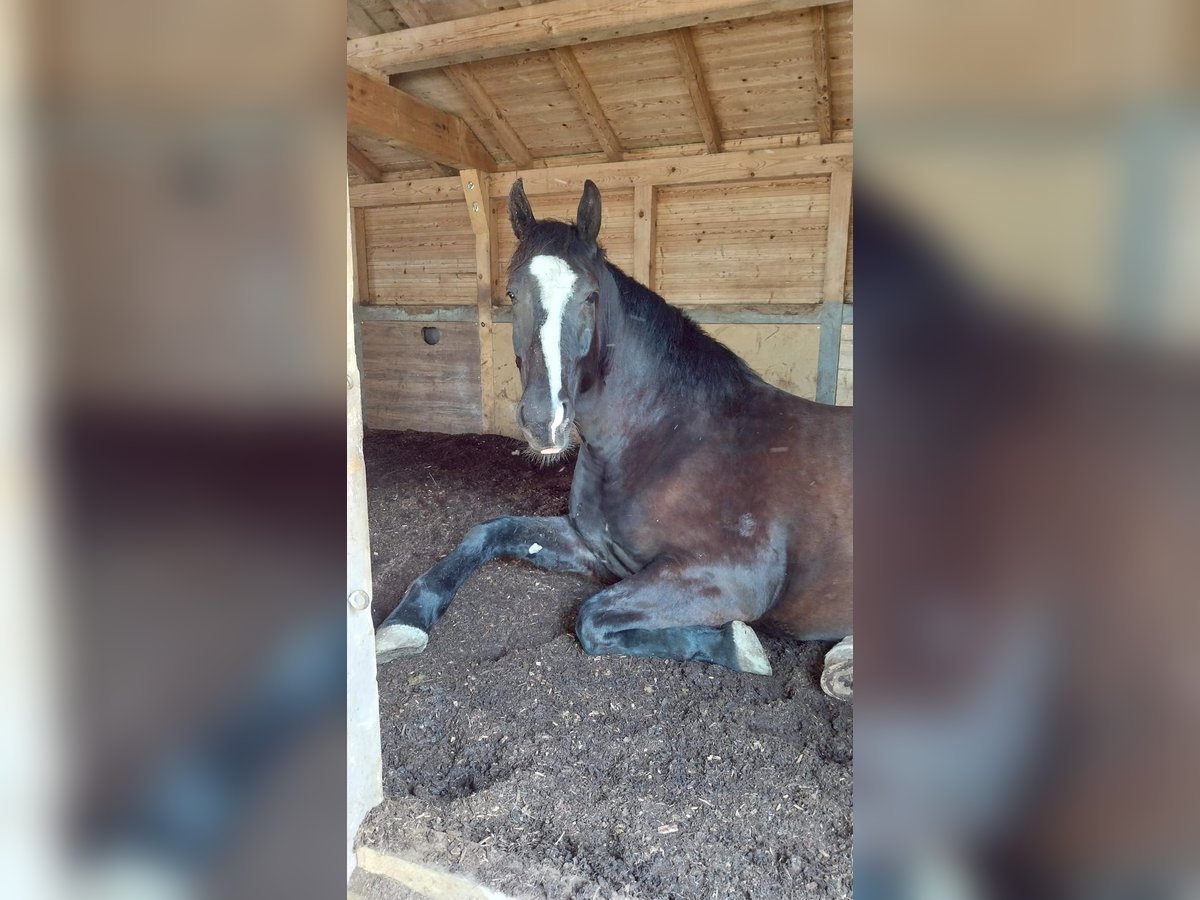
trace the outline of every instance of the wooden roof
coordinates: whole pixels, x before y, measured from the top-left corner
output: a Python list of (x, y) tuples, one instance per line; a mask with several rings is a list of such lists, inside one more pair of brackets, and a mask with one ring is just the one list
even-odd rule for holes
[(492, 171), (845, 141), (852, 139), (852, 4), (805, 0), (657, 0), (652, 4), (620, 0), (604, 4), (579, 0), (348, 0), (349, 161), (352, 183), (444, 176), (466, 166)]

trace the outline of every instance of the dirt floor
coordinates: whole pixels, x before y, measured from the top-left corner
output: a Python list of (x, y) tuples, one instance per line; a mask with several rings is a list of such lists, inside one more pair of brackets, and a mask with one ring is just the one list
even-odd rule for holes
[[(779, 636), (762, 636), (775, 671), (770, 678), (739, 674), (706, 664), (651, 659), (585, 656), (573, 634), (575, 608), (599, 586), (581, 577), (544, 573), (523, 563), (503, 561), (488, 564), (465, 586), (433, 633), (426, 653), (384, 665), (379, 669), (385, 800), (362, 826), (359, 843), (461, 874), (513, 897), (754, 898), (851, 897), (852, 707), (822, 695), (817, 682), (827, 644), (794, 642)], [(365, 438), (377, 623), (394, 607), (413, 578), (451, 550), (472, 524), (504, 514), (564, 514), (572, 465), (543, 468), (519, 453), (519, 443), (501, 436), (372, 433)]]

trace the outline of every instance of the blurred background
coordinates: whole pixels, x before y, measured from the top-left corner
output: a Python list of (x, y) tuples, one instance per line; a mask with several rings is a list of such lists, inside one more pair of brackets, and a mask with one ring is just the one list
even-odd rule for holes
[(855, 4), (856, 234), (856, 578), (855, 890), (860, 897), (1190, 897), (1200, 895), (1200, 658), (1194, 650), (1200, 611), (1200, 183), (1200, 6), (1182, 2), (862, 3)]
[[(855, 6), (858, 573), (856, 739), (856, 890), (861, 897), (1197, 896), (1200, 831), (1200, 655), (1196, 651), (1200, 574), (1200, 9), (1185, 0), (972, 3), (859, 1)], [(0, 557), (6, 625), (0, 664), (0, 896), (328, 896), (344, 889), (343, 392), (345, 232), (344, 7), (307, 1), (185, 4), (162, 2), (7, 4), (3, 10), (1, 386)]]
[(7, 621), (2, 668), (5, 762), (0, 791), (0, 894), (7, 897), (104, 896), (336, 896), (345, 886), (344, 545), (345, 148), (343, 6), (315, 2), (68, 3), (5, 4), (4, 54), (4, 320), (3, 574)]

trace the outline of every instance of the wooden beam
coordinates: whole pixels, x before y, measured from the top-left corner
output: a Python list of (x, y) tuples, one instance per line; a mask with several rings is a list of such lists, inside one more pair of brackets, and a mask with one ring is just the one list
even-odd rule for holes
[(487, 174), (468, 169), (459, 173), (468, 213), (475, 236), (476, 304), (479, 343), (482, 423), (484, 432), (492, 431), (494, 417), (494, 379), (492, 301), (492, 268), (496, 250), (496, 237), (493, 232)]
[(420, 70), (590, 42), (602, 41), (775, 13), (789, 12), (828, 3), (834, 0), (624, 0), (598, 4), (591, 0), (552, 0), (538, 5), (534, 13), (520, 7), (347, 41), (347, 59), (350, 66), (376, 68), (389, 74)]
[[(496, 174), (489, 179), (490, 189), (494, 197), (506, 196), (516, 178), (522, 177), (526, 194), (580, 194), (585, 180), (592, 179), (600, 189), (627, 189), (642, 184), (662, 185), (731, 182), (755, 179), (790, 178), (850, 170), (852, 163), (852, 148), (850, 144), (829, 144), (789, 148), (741, 151), (681, 157), (623, 161), (599, 165), (593, 164), (530, 169)], [(352, 203), (368, 189), (376, 186), (352, 187)]]
[(704, 75), (690, 31), (686, 29), (680, 29), (670, 33), (693, 104), (702, 134), (709, 153), (720, 153), (722, 148), (722, 139), (720, 130), (706, 85)]
[[(824, 314), (824, 303), (746, 305), (716, 304), (672, 304), (686, 313), (691, 319), (700, 324), (820, 324)], [(355, 322), (376, 321), (422, 322), (470, 322), (476, 320), (476, 306), (382, 305), (354, 305)], [(492, 323), (512, 323), (512, 307), (495, 307), (492, 312)], [(852, 304), (843, 304), (843, 324), (852, 324)]]
[(368, 245), (365, 209), (352, 209), (352, 235), (354, 254), (353, 281), (353, 295), (357, 304), (367, 304), (371, 303), (368, 252)]
[(347, 141), (347, 159), (350, 166), (369, 182), (377, 183), (383, 181), (383, 174), (379, 167), (372, 162), (361, 150), (351, 143)]
[[(526, 194), (580, 194), (585, 180), (592, 179), (601, 189), (628, 189), (643, 185), (693, 184), (791, 178), (850, 171), (852, 167), (852, 145), (841, 143), (725, 152), (721, 154), (655, 158), (617, 162), (528, 169), (493, 174), (488, 180), (491, 197), (505, 197), (517, 177), (523, 178)], [(459, 179), (442, 178), (398, 181), (350, 187), (351, 204), (354, 208), (462, 200), (463, 192)]]
[(656, 215), (654, 186), (649, 184), (635, 186), (634, 194), (633, 277), (644, 285), (652, 288), (653, 264), (655, 249), (655, 223)]
[(827, 302), (822, 305), (818, 351), (817, 380), (815, 398), (819, 403), (834, 404), (836, 399), (837, 376), (840, 359), (842, 321), (844, 304), (840, 302)]
[(831, 174), (823, 297), (824, 301), (844, 301), (846, 271), (849, 243), (849, 227), (851, 207), (851, 192), (852, 176), (849, 171), (835, 171)]
[(399, 144), (409, 151), (422, 157), (460, 169), (475, 168), (491, 171), (495, 168), (495, 160), (462, 120), (352, 69), (347, 68), (347, 124)]
[(458, 176), (438, 178), (417, 178), (401, 181), (393, 181), (377, 184), (350, 186), (351, 206), (358, 207), (390, 206), (417, 203), (462, 201), (463, 195), (462, 186)]
[[(445, 66), (444, 73), (465, 97), (481, 120), (494, 129), (496, 140), (517, 166), (529, 166), (534, 159), (523, 141), (485, 90), (469, 66), (469, 64)], [(419, 0), (391, 0), (393, 6), (401, 20), (410, 28), (417, 28), (433, 24), (434, 20)]]
[(812, 47), (814, 62), (814, 87), (816, 95), (816, 104), (815, 108), (817, 128), (821, 143), (829, 143), (832, 139), (832, 123), (830, 78), (825, 11), (823, 7), (816, 7), (811, 11), (812, 19)]
[(557, 48), (550, 50), (551, 58), (559, 74), (582, 113), (606, 157), (610, 161), (620, 161), (623, 157), (623, 150), (619, 139), (608, 120), (603, 108), (581, 68), (574, 51), (569, 48)]

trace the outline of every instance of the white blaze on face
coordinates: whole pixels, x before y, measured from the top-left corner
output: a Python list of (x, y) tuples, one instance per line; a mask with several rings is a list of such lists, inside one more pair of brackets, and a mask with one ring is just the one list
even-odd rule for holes
[(555, 433), (565, 417), (565, 407), (559, 399), (562, 382), (561, 339), (563, 316), (577, 278), (571, 267), (560, 258), (547, 255), (534, 256), (529, 265), (530, 271), (538, 283), (541, 301), (546, 317), (539, 333), (543, 354), (547, 369), (551, 402), (556, 404), (554, 417), (549, 429), (549, 437), (553, 442)]

